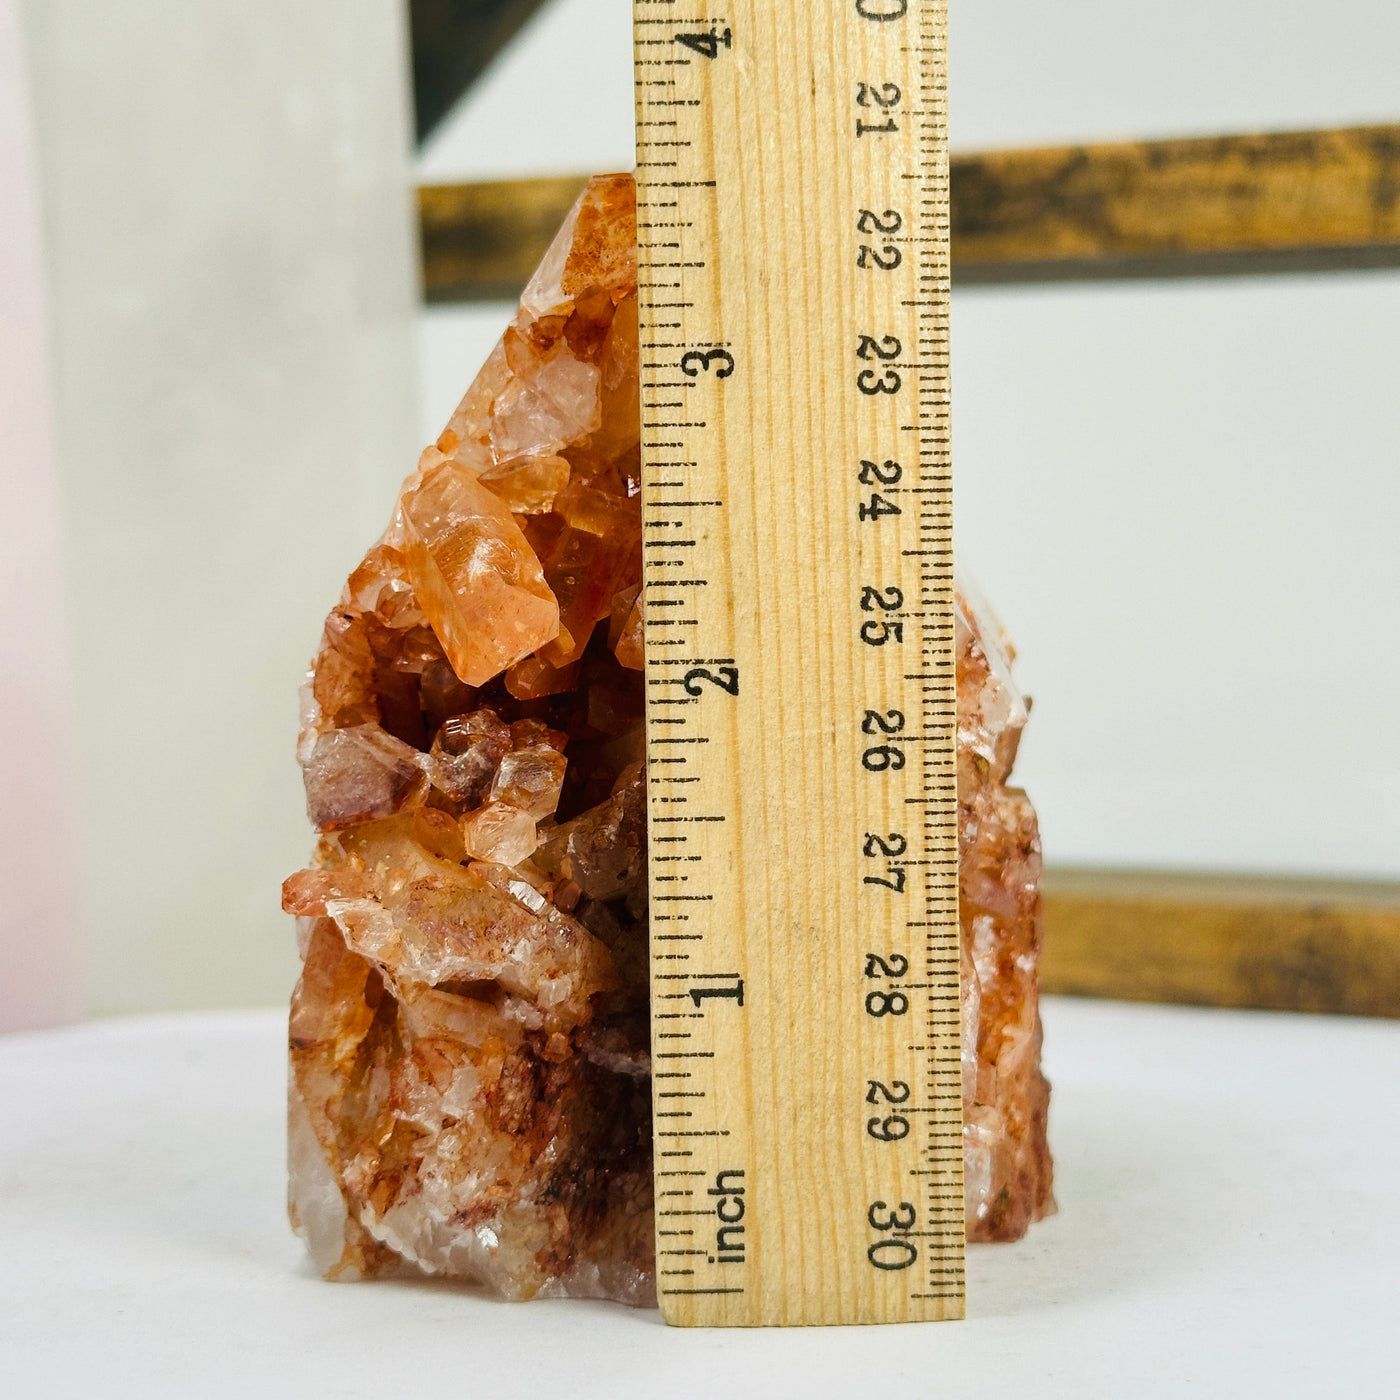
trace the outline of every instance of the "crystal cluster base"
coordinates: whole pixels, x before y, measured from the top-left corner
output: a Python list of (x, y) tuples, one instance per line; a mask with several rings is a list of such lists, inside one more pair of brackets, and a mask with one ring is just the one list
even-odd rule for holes
[[(467, 1279), (505, 1297), (608, 1297), (642, 1305), (654, 1299), (649, 1039), (635, 198), (630, 175), (592, 180), (523, 296), (519, 311), (440, 436), (402, 487), (389, 528), (351, 576), (329, 619), (304, 694), (299, 754), (317, 843), (311, 865), (284, 883), (283, 906), (297, 917), (303, 968), (290, 1011), (290, 1215), (327, 1278), (359, 1278), (407, 1269)], [(1040, 939), (1040, 851), (1034, 809), (1007, 781), (1027, 710), (1009, 676), (1010, 647), (986, 608), (960, 586), (957, 615), (964, 1107), (969, 1239), (1011, 1240), (1052, 1207), (1035, 971)]]

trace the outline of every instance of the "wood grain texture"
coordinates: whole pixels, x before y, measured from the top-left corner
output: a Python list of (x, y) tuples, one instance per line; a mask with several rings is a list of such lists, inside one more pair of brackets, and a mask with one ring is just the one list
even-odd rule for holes
[[(1131, 277), (1228, 275), (1400, 266), (1400, 125), (1364, 128), (1012, 151), (955, 157), (951, 165), (953, 276), (956, 285)], [(581, 177), (433, 187), (420, 191), (425, 295), (431, 303), (517, 296), (584, 181)]]
[[(964, 1224), (948, 352), (945, 0), (812, 4), (810, 0), (731, 0), (719, 22), (694, 9), (637, 0), (637, 188), (658, 1293), (664, 1317), (680, 1325), (796, 1325), (927, 1320), (962, 1316)], [(875, 589), (887, 590), (873, 641)]]
[(583, 175), (509, 181), (420, 187), (418, 195), (425, 300), (430, 303), (516, 299), (546, 251), (587, 180)]
[(1243, 272), (1293, 268), (1389, 265), (1400, 261), (1400, 126), (1138, 142), (1003, 152), (959, 157), (953, 163), (953, 257), (958, 282)]
[(1045, 992), (1142, 1001), (1400, 1018), (1400, 884), (1052, 869), (1045, 880), (1046, 938), (1040, 971)]

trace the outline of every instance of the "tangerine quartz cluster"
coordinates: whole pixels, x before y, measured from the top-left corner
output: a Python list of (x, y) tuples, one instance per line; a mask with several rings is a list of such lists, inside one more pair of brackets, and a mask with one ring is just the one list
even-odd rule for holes
[[(630, 175), (593, 179), (524, 294), (519, 311), (439, 438), (402, 487), (389, 529), (353, 573), (328, 621), (304, 694), (299, 756), (317, 842), (311, 866), (285, 881), (284, 908), (296, 915), (303, 966), (290, 1013), (290, 1211), (320, 1270), (335, 1279), (413, 1270), (468, 1279), (506, 1297), (588, 1296), (644, 1303), (654, 1300), (649, 1034), (635, 197)], [(1024, 794), (1005, 785), (1027, 710), (1010, 680), (1006, 641), (988, 613), (962, 590), (957, 611), (966, 1176), (969, 1238), (1014, 1239), (1052, 1206), (1035, 969), (1040, 937), (1040, 854), (1035, 815)]]

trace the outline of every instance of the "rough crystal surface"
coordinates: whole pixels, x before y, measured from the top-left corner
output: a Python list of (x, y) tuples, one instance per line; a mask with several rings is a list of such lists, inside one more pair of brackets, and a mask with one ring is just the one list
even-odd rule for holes
[[(472, 1280), (505, 1297), (589, 1296), (644, 1303), (654, 1299), (648, 1008), (635, 206), (629, 175), (592, 180), (522, 298), (522, 307), (440, 436), (404, 484), (388, 530), (351, 576), (327, 623), (303, 696), (300, 756), (317, 844), (311, 865), (284, 883), (283, 906), (297, 917), (303, 968), (290, 1011), (290, 1214), (326, 1277), (355, 1279), (407, 1268)], [(1035, 970), (1040, 938), (1040, 847), (1033, 808), (1007, 781), (1027, 709), (1009, 675), (1010, 646), (986, 606), (960, 585), (957, 611), (965, 1141), (969, 1238), (1011, 1240), (1052, 1207)]]

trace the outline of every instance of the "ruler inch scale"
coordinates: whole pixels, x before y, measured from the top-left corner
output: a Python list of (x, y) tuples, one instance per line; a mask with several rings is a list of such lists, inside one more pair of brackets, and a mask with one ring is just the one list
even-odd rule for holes
[(965, 1295), (948, 337), (949, 227), (944, 0), (634, 0), (653, 1076), (658, 1303), (675, 1325), (807, 1325), (961, 1318)]

